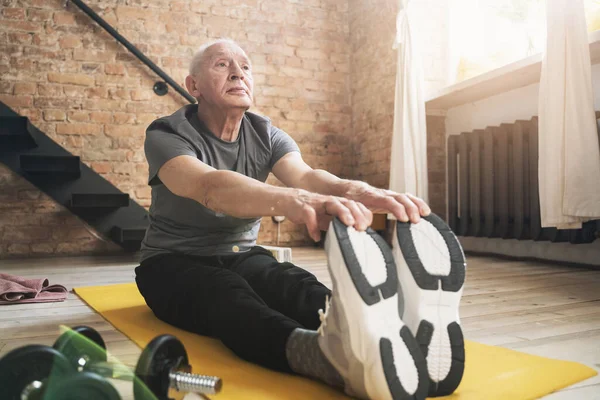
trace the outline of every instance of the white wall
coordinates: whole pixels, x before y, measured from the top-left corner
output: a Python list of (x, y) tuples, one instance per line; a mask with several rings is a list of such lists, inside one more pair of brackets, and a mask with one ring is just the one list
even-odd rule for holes
[[(446, 120), (446, 135), (455, 135), (464, 132), (470, 132), (476, 129), (483, 129), (489, 126), (497, 126), (503, 123), (512, 123), (518, 119), (528, 120), (538, 114), (538, 101), (539, 83), (531, 85), (497, 95), (472, 103), (462, 105), (448, 110)], [(600, 106), (600, 64), (592, 65), (592, 79), (594, 83), (594, 99), (597, 111)]]

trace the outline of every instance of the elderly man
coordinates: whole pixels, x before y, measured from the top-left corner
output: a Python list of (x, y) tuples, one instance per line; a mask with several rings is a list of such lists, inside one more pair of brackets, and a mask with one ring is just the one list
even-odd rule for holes
[[(362, 182), (341, 179), (323, 170), (314, 170), (305, 163), (294, 140), (264, 117), (246, 111), (253, 105), (252, 64), (243, 50), (231, 40), (221, 39), (202, 46), (192, 59), (186, 87), (199, 103), (185, 106), (170, 116), (155, 120), (147, 130), (145, 146), (152, 196), (149, 227), (142, 245), (142, 263), (136, 270), (136, 282), (145, 300), (158, 318), (182, 329), (217, 338), (243, 359), (280, 371), (293, 372), (317, 379), (357, 397), (376, 399), (410, 399), (451, 393), (458, 385), (463, 373), (464, 351), (458, 316), (458, 305), (464, 279), (464, 258), (455, 237), (420, 198), (368, 186)], [(317, 242), (321, 230), (329, 229), (326, 242), (333, 292), (317, 281), (313, 275), (290, 263), (279, 263), (269, 251), (255, 245), (261, 217), (283, 215), (296, 224), (305, 224), (311, 237)], [(373, 209), (392, 213), (399, 220), (393, 250), (370, 228)], [(288, 187), (277, 187), (264, 183), (270, 171)]]

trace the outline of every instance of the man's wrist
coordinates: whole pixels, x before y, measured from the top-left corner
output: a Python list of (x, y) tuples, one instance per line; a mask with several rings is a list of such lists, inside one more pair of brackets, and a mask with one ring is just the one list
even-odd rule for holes
[(341, 183), (342, 191), (341, 197), (345, 197), (349, 199), (356, 200), (372, 187), (365, 182), (354, 180), (342, 180), (345, 181)]

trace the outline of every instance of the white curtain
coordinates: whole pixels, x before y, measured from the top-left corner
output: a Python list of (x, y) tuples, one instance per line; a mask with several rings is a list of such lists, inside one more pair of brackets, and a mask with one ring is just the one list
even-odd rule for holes
[(580, 228), (583, 221), (600, 218), (600, 152), (594, 107), (589, 46), (583, 0), (547, 0), (547, 39), (546, 50), (543, 58), (539, 97), (539, 190), (542, 226), (563, 229)]
[(427, 155), (427, 145), (425, 100), (423, 90), (424, 83), (422, 63), (418, 48), (415, 43), (415, 26), (411, 25), (411, 4), (415, 1), (407, 0), (399, 0), (399, 12), (397, 16), (396, 26), (397, 30), (394, 47), (397, 51), (397, 64), (395, 94), (395, 103), (389, 189), (399, 192), (409, 192), (428, 202)]

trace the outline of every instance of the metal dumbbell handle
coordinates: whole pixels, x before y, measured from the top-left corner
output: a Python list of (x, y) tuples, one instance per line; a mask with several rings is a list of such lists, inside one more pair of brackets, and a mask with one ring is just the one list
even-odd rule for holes
[(221, 389), (222, 385), (222, 381), (219, 377), (201, 375), (178, 371), (169, 373), (170, 387), (175, 389), (178, 391), (184, 391), (205, 394), (217, 394)]
[[(170, 387), (179, 391), (184, 391), (202, 394), (216, 394), (222, 389), (222, 381), (220, 377), (208, 376), (178, 371), (169, 372), (169, 381)], [(84, 370), (96, 373), (104, 377), (121, 380), (134, 380), (136, 377), (132, 369), (124, 365), (108, 362), (97, 362), (87, 363), (83, 358), (80, 363)]]

